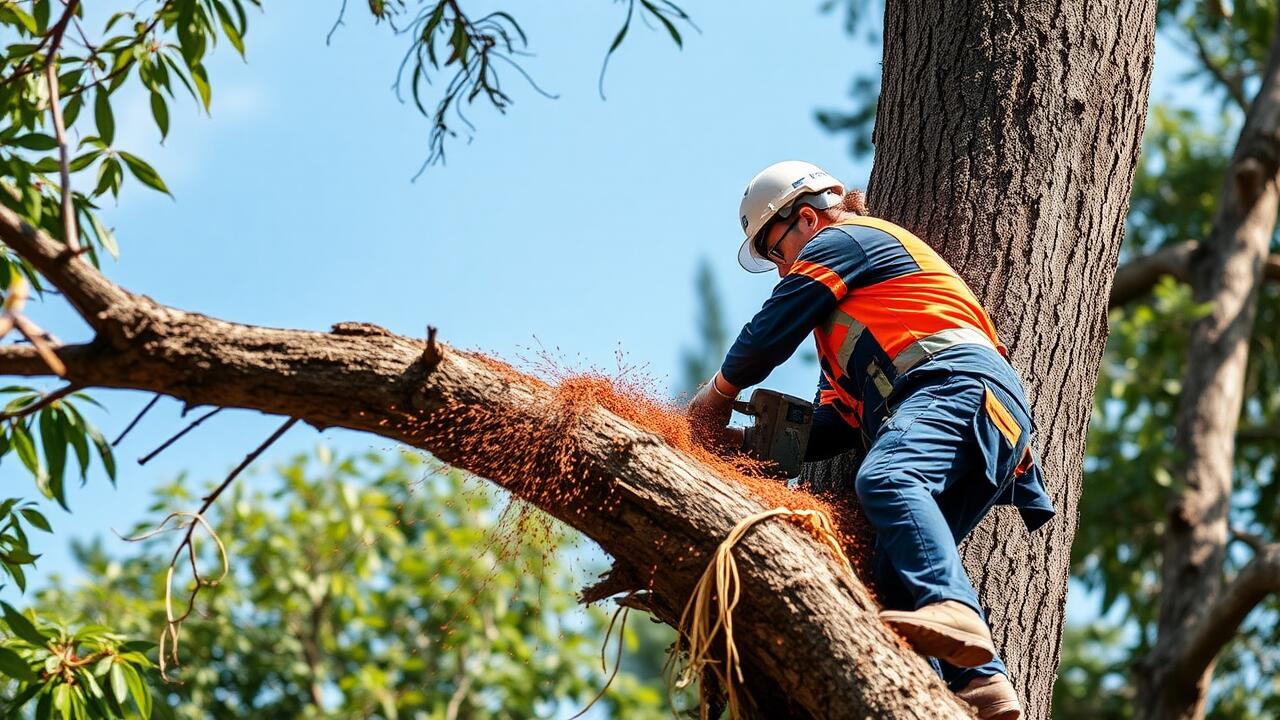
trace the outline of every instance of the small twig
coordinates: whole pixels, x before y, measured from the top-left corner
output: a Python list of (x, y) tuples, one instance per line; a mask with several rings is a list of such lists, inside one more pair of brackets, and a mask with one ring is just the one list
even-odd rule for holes
[(68, 22), (74, 15), (80, 0), (71, 0), (68, 4), (62, 19), (53, 31), (50, 48), (45, 62), (45, 75), (49, 94), (50, 108), (59, 154), (60, 187), (64, 229), (64, 241), (73, 255), (78, 255), (81, 251), (70, 180), (70, 155), (60, 103), (57, 73), (57, 52)]
[(609, 624), (601, 650), (601, 664), (602, 672), (606, 671), (605, 660), (605, 651), (615, 623), (621, 613), (621, 621), (618, 638), (614, 669), (603, 686), (586, 706), (568, 720), (576, 720), (588, 712), (605, 694), (614, 681), (620, 669), (625, 637), (625, 629), (629, 608), (620, 604), (615, 611)]
[(1213, 59), (1201, 33), (1194, 29), (1190, 29), (1189, 34), (1195, 48), (1195, 52), (1205, 68), (1224, 88), (1231, 98), (1242, 111), (1247, 112), (1249, 108), (1249, 102), (1240, 83), (1238, 78), (1234, 79), (1228, 77), (1223, 67)]
[[(236, 478), (244, 470), (297, 422), (298, 418), (289, 418), (263, 442), (246, 456), (215, 489), (205, 496), (199, 510), (195, 512), (175, 512), (166, 517), (155, 529), (126, 540), (134, 541), (152, 537), (164, 531), (168, 521), (175, 517), (190, 517), (192, 520), (168, 565), (166, 576), (166, 624), (161, 635), (159, 645), (159, 667), (162, 678), (168, 682), (172, 682), (167, 673), (170, 662), (175, 666), (180, 665), (178, 649), (181, 623), (194, 612), (196, 598), (202, 588), (218, 585), (229, 573), (229, 559), (224, 543), (206, 519), (205, 514), (216, 500)], [(198, 569), (195, 545), (195, 531), (197, 524), (203, 527), (218, 546), (222, 564), (222, 572), (216, 580), (202, 578)], [(175, 615), (173, 607), (172, 583), (177, 563), (185, 549), (192, 569), (195, 586), (188, 597), (187, 607), (181, 615)]]
[(19, 331), (33, 346), (41, 358), (53, 373), (61, 377), (65, 377), (67, 371), (65, 366), (57, 356), (47, 340), (50, 336), (23, 315), (11, 314), (14, 325)]
[(204, 513), (224, 490), (229, 486), (234, 479), (271, 445), (275, 442), (297, 422), (299, 418), (289, 418), (261, 444), (247, 455), (241, 463), (235, 467), (224, 481), (210, 493), (203, 498), (204, 502), (199, 513)]
[(9, 413), (0, 413), (0, 421), (9, 420), (30, 415), (71, 394), (83, 388), (76, 383), (71, 383), (56, 391), (45, 394), (34, 403)]
[(139, 465), (144, 465), (160, 453), (169, 447), (186, 434), (195, 428), (209, 418), (221, 411), (223, 408), (219, 407), (212, 410), (198, 418), (150, 453), (138, 459)]
[(1242, 542), (1249, 546), (1255, 553), (1262, 553), (1265, 549), (1267, 545), (1266, 541), (1258, 535), (1249, 532), (1242, 529), (1233, 527), (1231, 531), (1232, 538)]
[(437, 328), (433, 326), (428, 326), (426, 343), (422, 357), (429, 370), (434, 369), (439, 363), (443, 356), (436, 342)]
[(333, 36), (338, 29), (345, 24), (343, 21), (347, 7), (347, 0), (342, 0), (341, 6), (338, 16), (330, 30), (326, 36), (326, 46), (330, 45)]
[(161, 399), (161, 394), (156, 394), (143, 408), (112, 443), (112, 447), (117, 447), (124, 438), (157, 403)]

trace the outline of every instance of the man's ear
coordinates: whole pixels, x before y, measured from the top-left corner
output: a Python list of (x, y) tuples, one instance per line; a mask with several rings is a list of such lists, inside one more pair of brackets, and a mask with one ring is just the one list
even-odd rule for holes
[(818, 224), (819, 218), (816, 211), (811, 207), (807, 205), (803, 205), (799, 210), (802, 220), (806, 225), (808, 230), (812, 230)]

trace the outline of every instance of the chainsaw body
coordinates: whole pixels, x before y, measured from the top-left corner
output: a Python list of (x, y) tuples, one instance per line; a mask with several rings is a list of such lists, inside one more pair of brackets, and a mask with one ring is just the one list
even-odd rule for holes
[(812, 425), (813, 408), (811, 403), (800, 398), (764, 388), (754, 389), (748, 402), (734, 402), (734, 410), (754, 418), (754, 424), (745, 428), (744, 449), (749, 455), (768, 462), (771, 473), (781, 478), (792, 478), (799, 475), (804, 459)]

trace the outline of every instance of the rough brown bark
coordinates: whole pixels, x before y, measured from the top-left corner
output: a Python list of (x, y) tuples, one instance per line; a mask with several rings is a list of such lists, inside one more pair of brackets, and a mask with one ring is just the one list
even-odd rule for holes
[[(240, 325), (172, 308), (124, 291), (1, 207), (0, 238), (55, 284), (98, 333), (93, 343), (57, 349), (70, 381), (88, 387), (128, 388), (168, 394), (190, 404), (252, 409), (299, 418), (319, 428), (346, 427), (398, 440), (507, 487), (595, 540), (619, 562), (619, 574), (631, 578), (615, 588), (641, 591), (629, 599), (673, 625), (717, 544), (739, 520), (763, 508), (743, 486), (726, 481), (690, 457), (596, 405), (571, 409), (556, 389), (484, 357), (397, 335), (372, 325), (342, 322), (330, 334)], [(961, 718), (969, 715), (923, 663), (882, 625), (864, 587), (803, 531), (783, 521), (760, 523), (735, 550), (742, 581), (742, 597), (734, 618), (735, 637), (751, 674), (764, 679), (767, 693), (780, 692), (811, 716), (837, 718)], [(32, 347), (0, 346), (0, 375), (50, 375)]]
[[(1229, 613), (1221, 600), (1236, 433), (1241, 410), (1248, 349), (1267, 252), (1275, 229), (1280, 198), (1280, 32), (1278, 26), (1259, 93), (1249, 109), (1222, 187), (1211, 234), (1197, 255), (1191, 278), (1196, 301), (1211, 304), (1212, 310), (1192, 326), (1174, 440), (1180, 459), (1174, 482), (1179, 491), (1171, 503), (1164, 536), (1160, 606), (1156, 645), (1134, 669), (1137, 683), (1136, 718), (1194, 718), (1202, 716), (1216, 655), (1233, 633), (1213, 632), (1210, 627), (1224, 627), (1219, 613)], [(1238, 606), (1239, 595), (1234, 589), (1225, 596)]]
[(1058, 518), (1030, 537), (1013, 511), (994, 511), (962, 548), (965, 562), (993, 622), (994, 635), (1031, 720), (1047, 719), (1059, 655), (1070, 545), (1075, 530), (1085, 438), (1106, 331), (1107, 296), (1115, 269), (1146, 110), (1153, 49), (1156, 2), (1096, 3), (1068, 0), (1036, 4), (972, 0), (966, 2), (924, 3), (890, 0), (886, 6), (884, 68), (874, 136), (876, 159), (868, 190), (871, 212), (901, 224), (931, 243), (962, 274), (991, 314), (1026, 385), (1039, 431), (1038, 445)]

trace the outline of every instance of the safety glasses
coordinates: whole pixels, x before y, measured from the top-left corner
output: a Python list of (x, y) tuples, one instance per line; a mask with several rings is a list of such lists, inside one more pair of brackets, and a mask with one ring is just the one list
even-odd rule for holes
[(801, 215), (797, 212), (794, 218), (771, 248), (766, 249), (764, 243), (769, 229), (769, 225), (762, 229), (756, 236), (753, 246), (759, 256), (766, 259), (775, 258), (779, 262), (785, 259), (783, 254), (777, 250), (782, 242), (794, 228)]

